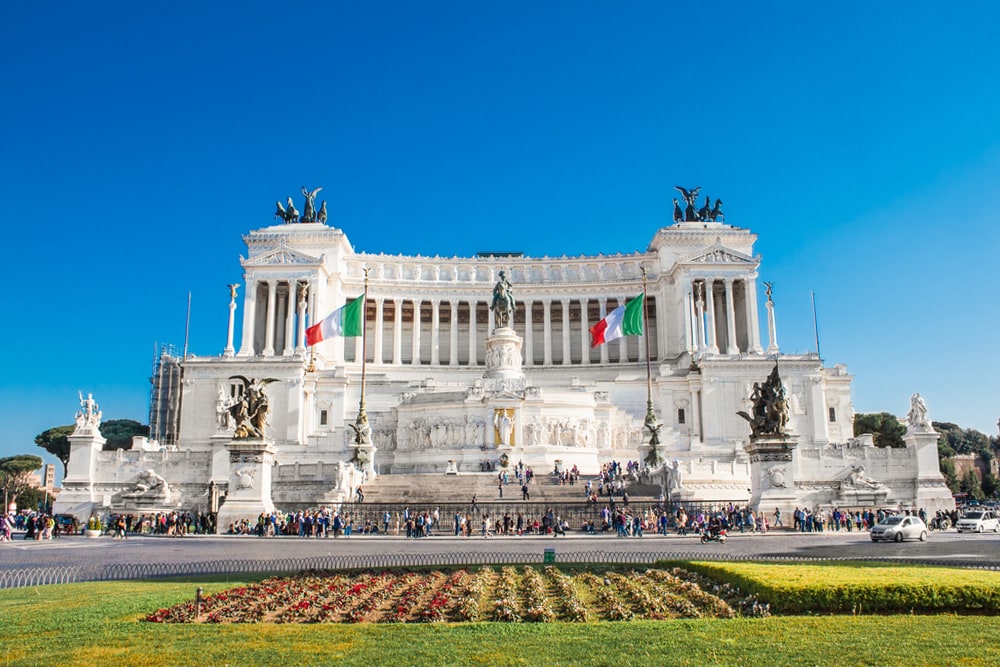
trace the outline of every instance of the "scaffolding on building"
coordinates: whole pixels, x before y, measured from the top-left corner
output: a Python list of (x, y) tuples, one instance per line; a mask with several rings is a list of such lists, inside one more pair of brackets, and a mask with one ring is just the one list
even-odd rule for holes
[(154, 356), (152, 374), (150, 378), (151, 388), (149, 407), (149, 416), (150, 438), (166, 446), (177, 444), (180, 427), (181, 379), (181, 358), (173, 345), (165, 344), (160, 346), (158, 351)]

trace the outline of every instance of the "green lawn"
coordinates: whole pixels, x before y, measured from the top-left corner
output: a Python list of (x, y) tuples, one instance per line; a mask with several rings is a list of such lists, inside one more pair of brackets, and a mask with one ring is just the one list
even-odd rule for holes
[(38, 587), (0, 592), (0, 665), (340, 665), (547, 665), (606, 665), (610, 666), (697, 665), (997, 665), (996, 637), (1000, 637), (1000, 617), (984, 616), (972, 618), (952, 615), (812, 616), (722, 620), (642, 621), (625, 623), (400, 625), (211, 625), (153, 624), (140, 621), (149, 611), (191, 599), (198, 584), (209, 594), (244, 582), (235, 580), (228, 582), (110, 582)]
[(978, 614), (1000, 614), (1000, 572), (965, 569), (868, 562), (800, 564), (772, 564), (745, 562), (686, 562), (675, 564), (708, 576), (715, 580), (728, 582), (771, 603), (773, 612), (781, 614), (812, 613), (919, 613), (952, 612)]

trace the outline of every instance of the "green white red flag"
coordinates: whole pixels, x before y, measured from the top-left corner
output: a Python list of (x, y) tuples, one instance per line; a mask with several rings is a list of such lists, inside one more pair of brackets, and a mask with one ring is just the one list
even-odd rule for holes
[(615, 309), (602, 320), (589, 329), (591, 336), (591, 346), (594, 347), (630, 335), (643, 335), (644, 293), (630, 300), (626, 304)]
[(362, 315), (362, 310), (365, 300), (362, 296), (349, 301), (316, 324), (306, 329), (306, 341), (308, 346), (312, 346), (324, 340), (338, 336), (349, 337), (361, 336), (363, 332)]

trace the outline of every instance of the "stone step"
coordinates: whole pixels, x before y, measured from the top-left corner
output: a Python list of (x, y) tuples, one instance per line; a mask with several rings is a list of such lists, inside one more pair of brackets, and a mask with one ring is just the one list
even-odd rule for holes
[[(480, 502), (488, 502), (500, 499), (496, 473), (461, 473), (457, 475), (432, 474), (383, 475), (364, 485), (365, 502), (403, 502), (459, 500), (471, 500), (474, 494)], [(531, 500), (548, 500), (556, 502), (574, 502), (583, 499), (585, 491), (585, 481), (572, 485), (559, 483), (557, 478), (551, 475), (536, 476), (528, 488)], [(503, 487), (503, 500), (521, 499), (521, 490), (515, 477), (511, 477), (509, 483)], [(655, 487), (636, 488), (637, 494), (627, 487), (630, 498), (654, 500), (660, 491)]]

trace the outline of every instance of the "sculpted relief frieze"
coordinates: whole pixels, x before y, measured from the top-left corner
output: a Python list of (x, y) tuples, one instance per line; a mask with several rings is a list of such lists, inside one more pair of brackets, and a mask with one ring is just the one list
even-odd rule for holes
[(286, 246), (282, 246), (270, 251), (248, 258), (240, 257), (241, 265), (247, 267), (285, 265), (317, 265), (321, 263), (321, 259), (293, 249)]

